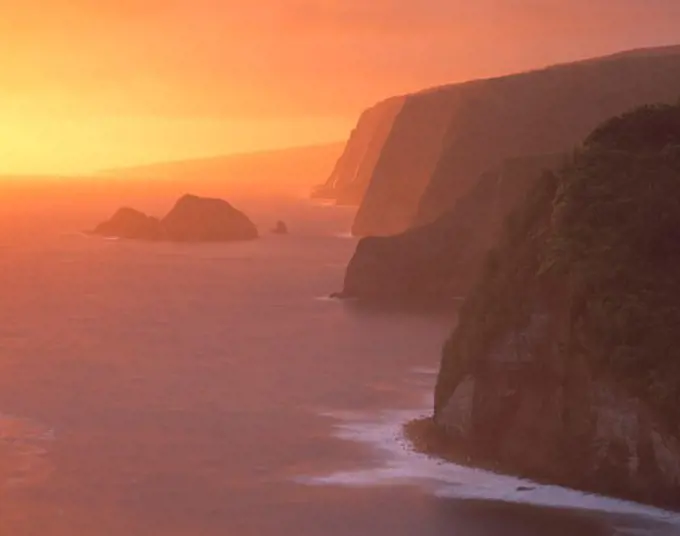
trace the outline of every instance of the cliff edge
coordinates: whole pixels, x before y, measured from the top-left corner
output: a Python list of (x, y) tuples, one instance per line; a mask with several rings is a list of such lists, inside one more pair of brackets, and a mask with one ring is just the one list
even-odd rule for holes
[(356, 126), (352, 131), (341, 155), (337, 161), (330, 176), (324, 184), (316, 187), (311, 194), (313, 198), (334, 200), (338, 205), (359, 205), (370, 182), (375, 168), (386, 140), (391, 131), (395, 119), (402, 109), (404, 98), (400, 97), (393, 97), (377, 104), (366, 110), (362, 113)]
[(564, 153), (577, 144), (602, 121), (638, 106), (651, 103), (673, 103), (680, 92), (680, 47), (634, 51), (507, 76), (439, 87), (406, 96), (375, 163), (352, 229), (356, 236), (391, 235), (434, 221), (453, 208), (458, 200), (469, 191), (479, 177), (502, 166), (505, 160), (533, 155)]
[(502, 471), (584, 490), (680, 509), (680, 334), (680, 280), (677, 275), (680, 253), (680, 106), (658, 105), (639, 109), (608, 121), (592, 133), (562, 172), (543, 175), (508, 221), (496, 247), (461, 312), (458, 325), (444, 347), (435, 396), (434, 421), (461, 458)]
[(558, 167), (565, 157), (561, 155), (544, 155), (509, 160), (497, 169), (484, 174), (478, 179), (472, 189), (458, 200), (453, 209), (432, 223), (410, 229), (397, 235), (384, 237), (366, 237), (361, 239), (346, 271), (343, 290), (339, 296), (400, 306), (421, 305), (452, 306), (467, 294), (483, 266), (485, 257), (497, 241), (504, 220), (544, 171)]

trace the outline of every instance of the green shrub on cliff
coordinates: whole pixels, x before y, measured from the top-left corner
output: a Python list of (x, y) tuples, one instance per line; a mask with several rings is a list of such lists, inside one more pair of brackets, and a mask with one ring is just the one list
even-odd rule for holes
[(533, 313), (559, 315), (566, 359), (581, 356), (593, 375), (610, 377), (634, 396), (643, 398), (673, 426), (680, 407), (680, 245), (680, 106), (646, 106), (607, 121), (589, 136), (568, 165), (556, 175), (546, 174), (508, 221), (501, 240), (461, 312), (459, 325), (445, 346), (436, 395), (436, 411), (443, 406), (464, 374), (472, 372), (505, 334), (524, 329)]

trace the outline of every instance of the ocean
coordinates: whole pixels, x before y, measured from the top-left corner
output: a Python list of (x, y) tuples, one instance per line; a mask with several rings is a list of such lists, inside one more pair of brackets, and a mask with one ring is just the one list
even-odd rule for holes
[[(680, 534), (679, 516), (652, 508), (548, 486), (528, 486), (516, 479), (449, 464), (412, 452), (401, 436), (401, 423), (428, 412), (442, 343), (455, 322), (455, 314), (389, 311), (326, 298), (342, 286), (343, 272), (357, 242), (347, 235), (354, 211), (300, 200), (263, 203), (245, 199), (241, 207), (258, 223), (264, 237), (255, 242), (205, 245), (152, 244), (91, 238), (79, 232), (98, 221), (92, 212), (55, 216), (46, 209), (27, 218), (0, 213), (0, 536), (413, 536), (499, 536)], [(289, 223), (290, 236), (269, 235), (266, 230), (279, 218)]]

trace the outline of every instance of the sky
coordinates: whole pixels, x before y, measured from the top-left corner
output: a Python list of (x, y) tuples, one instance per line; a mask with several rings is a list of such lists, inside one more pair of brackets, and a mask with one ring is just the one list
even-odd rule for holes
[(680, 0), (238, 0), (0, 0), (0, 173), (77, 172), (129, 164), (324, 142), (345, 138), (362, 109), (383, 98), (435, 85), (500, 74), (637, 47), (680, 43)]

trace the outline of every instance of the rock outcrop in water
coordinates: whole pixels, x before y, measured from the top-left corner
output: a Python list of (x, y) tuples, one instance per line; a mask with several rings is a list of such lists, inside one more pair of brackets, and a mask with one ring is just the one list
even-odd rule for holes
[(272, 228), (272, 233), (281, 235), (285, 235), (289, 233), (288, 227), (285, 222), (281, 221), (277, 221), (277, 222), (273, 229)]
[(192, 195), (185, 195), (177, 202), (173, 208), (163, 219), (161, 223), (169, 239), (174, 241), (193, 242), (250, 240), (259, 237), (255, 226), (245, 214), (236, 209), (224, 200), (211, 198), (203, 198)]
[(116, 212), (109, 220), (100, 224), (94, 229), (93, 234), (111, 238), (120, 238), (150, 240), (159, 240), (163, 238), (164, 234), (160, 220), (128, 207), (123, 207)]
[(250, 240), (258, 237), (257, 229), (247, 216), (233, 207), (227, 202), (221, 199), (205, 198), (192, 195), (186, 195), (179, 199), (170, 212), (161, 221), (133, 209), (125, 208), (121, 209), (109, 220), (96, 227), (93, 233), (101, 236), (143, 240), (164, 240), (180, 242), (216, 242)]
[(467, 294), (482, 267), (486, 255), (497, 241), (503, 222), (511, 211), (545, 170), (557, 167), (564, 157), (557, 155), (508, 160), (499, 169), (483, 174), (467, 194), (460, 198), (453, 209), (432, 223), (410, 229), (398, 235), (386, 237), (368, 237), (361, 239), (347, 269), (343, 290), (339, 296), (396, 305), (442, 305), (458, 303), (459, 299)]
[(386, 140), (391, 131), (395, 118), (402, 108), (404, 99), (400, 97), (395, 97), (379, 103), (365, 111), (361, 116), (356, 127), (351, 133), (345, 149), (336, 164), (329, 179), (325, 183), (314, 190), (312, 196), (318, 198), (332, 199), (341, 205), (359, 205), (370, 182), (370, 181)]
[(435, 396), (434, 420), (457, 456), (506, 472), (586, 490), (679, 508), (680, 504), (680, 282), (676, 272), (680, 261), (680, 105), (646, 107), (609, 121), (595, 131), (562, 171), (542, 177), (509, 220), (498, 244), (460, 314), (458, 326), (444, 348)]
[[(397, 234), (413, 226), (432, 222), (454, 207), (458, 199), (468, 191), (479, 177), (503, 165), (506, 160), (530, 155), (564, 153), (583, 139), (595, 126), (607, 118), (639, 105), (658, 102), (673, 103), (680, 91), (680, 47), (636, 51), (509, 76), (437, 88), (404, 97), (402, 101), (391, 101), (390, 114), (397, 115), (382, 125), (390, 124), (389, 134), (384, 129), (374, 138), (372, 148), (380, 147), (379, 153), (371, 150), (370, 164), (363, 167), (351, 200), (363, 198), (353, 226), (353, 233), (358, 236)], [(369, 121), (363, 117), (329, 184), (352, 183), (362, 149), (375, 131), (368, 128)], [(383, 102), (376, 110), (388, 106)]]

